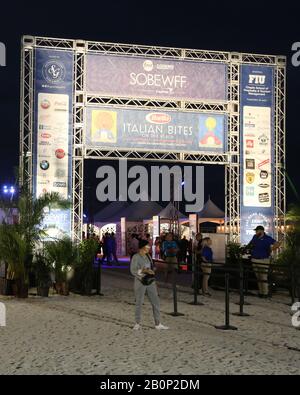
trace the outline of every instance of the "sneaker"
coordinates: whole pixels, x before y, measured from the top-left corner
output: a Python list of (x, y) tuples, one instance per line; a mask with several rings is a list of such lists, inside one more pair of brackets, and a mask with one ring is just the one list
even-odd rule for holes
[(133, 328), (133, 330), (137, 330), (141, 329), (141, 325), (137, 323), (136, 323)]
[(170, 327), (165, 326), (160, 323), (160, 324), (155, 326), (156, 329), (159, 330), (168, 330), (169, 328)]

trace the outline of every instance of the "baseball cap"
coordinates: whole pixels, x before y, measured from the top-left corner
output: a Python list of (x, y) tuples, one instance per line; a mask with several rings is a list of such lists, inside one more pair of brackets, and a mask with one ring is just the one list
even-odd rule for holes
[(140, 249), (149, 244), (150, 243), (146, 240), (142, 240), (144, 239), (140, 240), (139, 241), (139, 249)]
[(253, 230), (256, 231), (260, 230), (264, 231), (265, 230), (263, 226), (258, 226)]

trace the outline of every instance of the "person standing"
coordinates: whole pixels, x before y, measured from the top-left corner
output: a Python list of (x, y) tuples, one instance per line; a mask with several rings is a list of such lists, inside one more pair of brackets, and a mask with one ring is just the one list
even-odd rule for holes
[(213, 261), (213, 252), (211, 247), (212, 243), (212, 240), (208, 237), (204, 237), (202, 241), (201, 258), (201, 267), (203, 275), (202, 282), (202, 295), (207, 296), (211, 296), (211, 293), (209, 292), (208, 283), (211, 272), (211, 265)]
[(175, 269), (179, 268), (178, 267), (177, 254), (178, 250), (178, 246), (175, 240), (173, 240), (173, 236), (171, 232), (166, 235), (166, 240), (164, 241), (162, 246), (165, 262), (167, 263), (167, 267), (165, 273), (165, 280), (167, 283), (169, 273), (173, 273), (174, 274)]
[(119, 264), (116, 252), (117, 252), (117, 243), (116, 238), (114, 232), (112, 232), (110, 238), (110, 248), (111, 252), (110, 253), (113, 257), (116, 265), (118, 265)]
[(257, 226), (254, 230), (256, 233), (250, 242), (246, 247), (251, 250), (251, 260), (253, 269), (257, 278), (258, 284), (258, 296), (262, 298), (267, 298), (269, 295), (268, 274), (270, 262), (271, 255), (272, 251), (274, 251), (280, 247), (280, 243), (271, 237), (266, 234), (263, 226)]
[(182, 263), (186, 264), (187, 257), (187, 253), (189, 245), (189, 243), (185, 236), (183, 236), (183, 237), (180, 241), (180, 258), (182, 262)]
[(129, 242), (129, 251), (130, 259), (132, 259), (133, 255), (137, 253), (139, 249), (139, 242), (138, 235), (134, 233), (133, 233)]
[(105, 259), (109, 260), (108, 259), (108, 243), (109, 233), (107, 232), (103, 235), (102, 240), (102, 246), (103, 254), (101, 263), (104, 264)]
[(149, 244), (150, 248), (150, 252), (149, 253), (151, 256), (152, 258), (153, 254), (153, 241), (150, 234), (148, 232), (145, 237), (145, 240), (147, 240)]
[[(149, 254), (150, 246), (147, 240), (140, 240), (138, 253), (134, 254), (131, 260), (130, 267), (131, 274), (134, 276), (135, 308), (135, 324), (133, 328), (135, 330), (141, 329), (141, 323), (142, 307), (146, 292), (152, 306), (155, 325), (156, 330), (166, 330), (170, 328), (161, 324), (160, 319), (160, 304), (154, 274), (154, 265), (151, 257)], [(152, 277), (149, 283), (145, 283), (145, 276)]]
[(160, 243), (160, 238), (158, 235), (155, 240), (155, 259), (160, 259), (160, 247), (161, 241)]

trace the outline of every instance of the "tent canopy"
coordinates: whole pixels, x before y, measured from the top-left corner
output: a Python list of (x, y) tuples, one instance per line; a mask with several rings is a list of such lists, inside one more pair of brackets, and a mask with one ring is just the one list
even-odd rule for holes
[(125, 209), (130, 205), (127, 201), (115, 201), (113, 202), (112, 202), (104, 208), (99, 211), (94, 217), (94, 222), (96, 223), (109, 222), (115, 222), (120, 218), (118, 215), (119, 212)]
[(163, 219), (171, 219), (176, 216), (178, 215), (178, 218), (186, 218), (186, 216), (177, 209), (176, 208), (172, 203), (171, 201), (168, 205), (157, 214), (158, 215)]
[(198, 218), (209, 218), (224, 219), (225, 215), (224, 211), (223, 211), (217, 206), (216, 206), (210, 198), (209, 196), (209, 198), (205, 204), (204, 205), (202, 210), (197, 213), (198, 214)]
[(131, 204), (130, 205), (119, 212), (118, 211), (118, 215), (121, 219), (121, 217), (125, 217), (127, 221), (142, 221), (150, 217), (152, 218), (154, 215), (158, 215), (158, 214), (162, 209), (162, 207), (157, 203), (153, 201), (138, 201)]
[(143, 201), (139, 200), (139, 201), (130, 204), (127, 202), (123, 202), (117, 201), (112, 203), (97, 213), (95, 217), (95, 223), (114, 222), (119, 222), (122, 217), (125, 217), (127, 221), (138, 222), (158, 214), (163, 208), (157, 203), (152, 201)]

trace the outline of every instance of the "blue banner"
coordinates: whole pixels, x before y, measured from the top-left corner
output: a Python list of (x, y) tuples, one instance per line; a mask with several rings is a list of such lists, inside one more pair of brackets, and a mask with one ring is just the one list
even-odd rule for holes
[(241, 129), (241, 243), (245, 244), (249, 242), (254, 234), (253, 229), (258, 225), (264, 226), (266, 233), (274, 237), (274, 126), (273, 122), (274, 116), (274, 67), (265, 66), (241, 65), (241, 99), (240, 103), (241, 113), (240, 125)]
[[(71, 195), (72, 169), (72, 108), (73, 84), (73, 52), (43, 49), (36, 49), (35, 56), (35, 92), (34, 117), (33, 184), (34, 196), (38, 197), (47, 192), (58, 192), (63, 199), (70, 199)], [(66, 210), (54, 209), (47, 213), (43, 225), (50, 238), (58, 238), (71, 235), (71, 208)]]
[(221, 114), (205, 113), (198, 113), (178, 111), (161, 111), (130, 109), (113, 109), (105, 107), (91, 107), (87, 109), (87, 124), (85, 140), (85, 144), (90, 147), (115, 148), (153, 150), (187, 152), (193, 152), (198, 153), (202, 152), (223, 153), (225, 149), (226, 134), (227, 128), (226, 116)]

